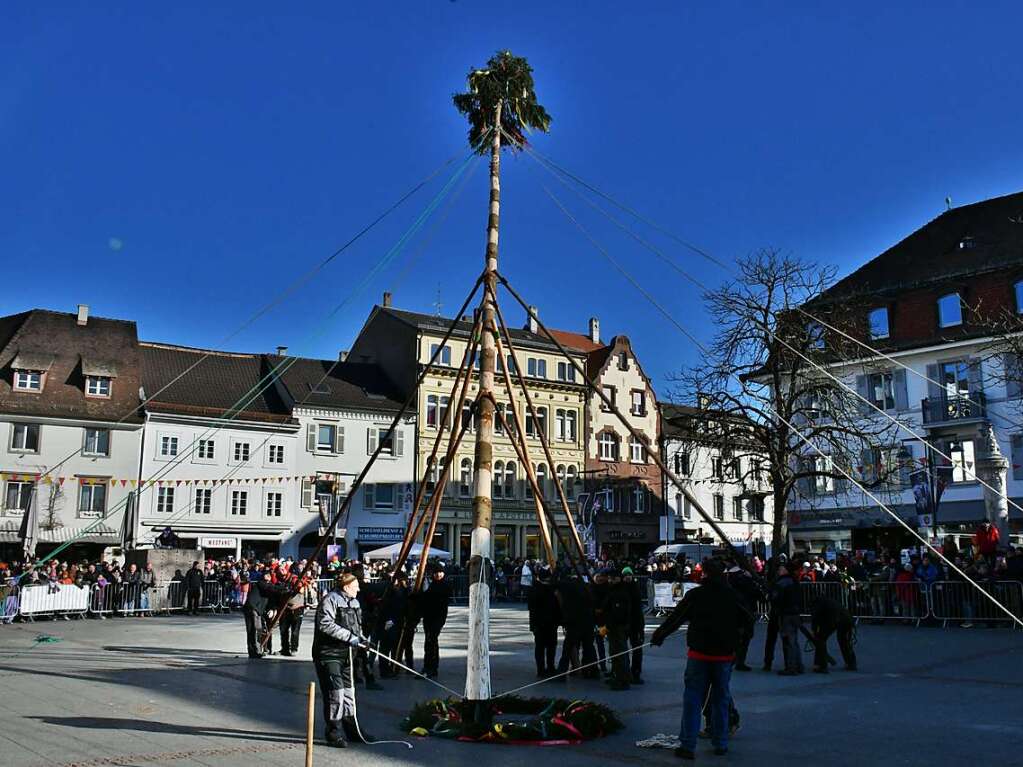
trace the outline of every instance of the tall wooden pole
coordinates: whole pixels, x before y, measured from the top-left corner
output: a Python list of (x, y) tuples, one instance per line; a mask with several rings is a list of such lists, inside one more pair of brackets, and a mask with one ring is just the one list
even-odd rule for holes
[(491, 182), (485, 266), (483, 277), (484, 289), (481, 309), (482, 333), (479, 398), (479, 420), (475, 449), (475, 480), (473, 506), (473, 527), (470, 542), (469, 581), (469, 626), (465, 698), (470, 701), (485, 701), (491, 698), (491, 682), (489, 648), (489, 620), (492, 543), (492, 481), (494, 417), (495, 339), (491, 330), (495, 325), (495, 308), (492, 297), (496, 295), (500, 200), (500, 163), (502, 102), (499, 98), (495, 109), (491, 148), (490, 178)]

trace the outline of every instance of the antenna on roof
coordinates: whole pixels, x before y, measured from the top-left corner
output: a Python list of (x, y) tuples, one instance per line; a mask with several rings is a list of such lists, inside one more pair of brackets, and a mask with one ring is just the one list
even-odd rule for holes
[(434, 303), (432, 304), (435, 310), (435, 316), (440, 317), (443, 304), (441, 301), (441, 289), (439, 284), (437, 290), (436, 299)]
[(945, 201), (946, 206), (946, 210), (950, 210), (952, 206), (952, 200), (950, 196), (946, 196)]

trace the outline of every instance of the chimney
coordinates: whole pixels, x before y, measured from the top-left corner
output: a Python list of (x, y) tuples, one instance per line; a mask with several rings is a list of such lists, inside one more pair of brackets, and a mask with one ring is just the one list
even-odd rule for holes
[(595, 317), (591, 317), (589, 320), (589, 337), (591, 341), (596, 344), (600, 344), (600, 328), (599, 319)]
[(79, 304), (77, 310), (77, 326), (86, 326), (89, 318), (89, 306), (84, 304)]
[(288, 351), (288, 346), (276, 346), (276, 356), (285, 356)]
[(534, 334), (538, 334), (538, 325), (537, 321), (538, 317), (538, 308), (535, 306), (529, 306), (529, 311), (530, 313), (527, 319), (527, 328), (530, 333)]
[(339, 362), (345, 362), (349, 355), (349, 350), (341, 350), (339, 353)]
[(385, 291), (383, 294), (383, 307), (388, 308), (392, 306), (392, 293), (389, 291)]

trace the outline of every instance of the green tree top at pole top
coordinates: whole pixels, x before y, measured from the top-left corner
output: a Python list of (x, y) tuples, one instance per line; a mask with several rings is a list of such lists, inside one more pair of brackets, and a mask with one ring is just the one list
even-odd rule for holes
[(502, 101), (501, 128), (519, 146), (527, 143), (525, 134), (531, 130), (548, 131), (552, 119), (544, 107), (537, 102), (531, 68), (525, 58), (514, 56), (510, 51), (500, 51), (487, 62), (486, 68), (471, 70), (467, 77), (468, 92), (453, 95), (453, 103), (460, 113), (466, 116), (470, 125), (468, 136), (470, 145), (480, 154), (486, 154), (493, 117), (498, 102)]

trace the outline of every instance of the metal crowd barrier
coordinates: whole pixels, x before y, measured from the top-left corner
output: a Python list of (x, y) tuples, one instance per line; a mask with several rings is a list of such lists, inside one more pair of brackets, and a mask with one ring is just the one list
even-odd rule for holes
[(22, 587), (18, 591), (18, 614), (29, 621), (37, 617), (84, 617), (89, 611), (91, 590), (87, 587), (63, 584), (42, 584)]
[[(1004, 621), (1008, 620), (1005, 612), (982, 594), (970, 582), (935, 582), (929, 591), (930, 613), (932, 617), (945, 623), (952, 622), (970, 623), (979, 622)], [(1023, 583), (1015, 581), (980, 582), (981, 587), (1016, 617), (1023, 620)]]

